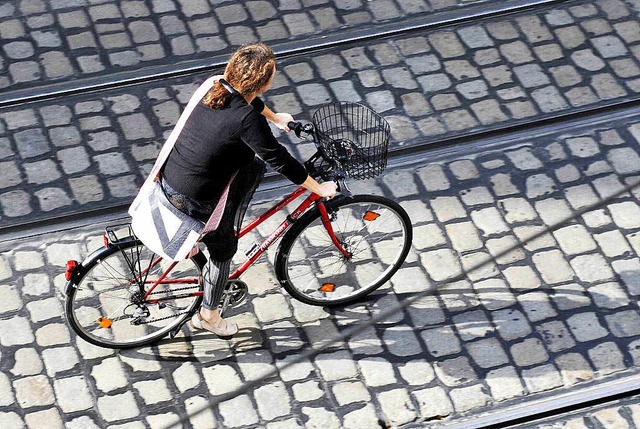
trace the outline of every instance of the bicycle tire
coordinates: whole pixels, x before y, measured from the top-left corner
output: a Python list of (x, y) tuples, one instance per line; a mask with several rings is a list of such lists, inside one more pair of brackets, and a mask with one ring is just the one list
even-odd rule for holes
[(330, 214), (332, 226), (341, 244), (353, 255), (347, 260), (332, 242), (326, 229), (323, 225), (319, 209), (315, 208), (299, 219), (283, 238), (275, 259), (276, 275), (281, 284), (292, 297), (307, 304), (322, 306), (338, 306), (354, 302), (374, 291), (391, 278), (404, 262), (409, 251), (413, 235), (411, 221), (405, 210), (397, 203), (387, 198), (373, 195), (358, 195), (351, 197), (338, 197), (325, 203)]
[[(159, 285), (154, 290), (152, 300), (163, 300), (153, 304), (146, 299), (140, 301), (140, 283), (135, 279), (156, 256), (138, 240), (133, 238), (114, 245), (110, 245), (93, 253), (80, 266), (80, 276), (68, 282), (65, 308), (68, 323), (77, 334), (89, 343), (102, 347), (117, 349), (139, 347), (152, 344), (163, 338), (173, 329), (182, 325), (199, 307), (203, 296), (192, 296), (192, 292), (203, 290), (202, 271), (206, 258), (201, 253), (179, 262), (167, 277), (168, 282)], [(157, 265), (148, 270), (148, 274), (144, 279), (142, 289), (146, 290), (146, 285), (152, 285), (168, 262), (162, 261)], [(143, 306), (150, 312), (146, 317), (137, 318), (136, 310), (144, 312)]]

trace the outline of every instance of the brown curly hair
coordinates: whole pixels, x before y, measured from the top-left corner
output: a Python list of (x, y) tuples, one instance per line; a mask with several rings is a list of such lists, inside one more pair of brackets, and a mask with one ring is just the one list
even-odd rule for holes
[[(240, 95), (245, 96), (252, 93), (256, 93), (267, 84), (275, 71), (275, 56), (271, 48), (262, 43), (257, 43), (243, 46), (233, 53), (225, 69), (224, 78)], [(227, 106), (230, 100), (231, 95), (219, 82), (215, 82), (212, 88), (203, 99), (205, 105), (211, 108), (219, 109)]]

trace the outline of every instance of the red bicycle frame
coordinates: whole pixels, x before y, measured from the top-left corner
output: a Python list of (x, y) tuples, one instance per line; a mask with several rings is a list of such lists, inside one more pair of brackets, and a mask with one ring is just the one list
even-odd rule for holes
[[(336, 236), (331, 224), (326, 206), (319, 195), (311, 192), (302, 202), (273, 232), (260, 243), (256, 243), (247, 254), (247, 259), (229, 275), (229, 280), (234, 280), (239, 278), (255, 261), (259, 259), (270, 246), (287, 232), (294, 222), (302, 216), (315, 202), (320, 212), (322, 221), (332, 241), (343, 255), (348, 258), (351, 256), (343, 247)], [(301, 186), (295, 190), (241, 229), (237, 237), (241, 238), (256, 228), (268, 219), (290, 204), (307, 191)], [(173, 262), (161, 276), (145, 294), (145, 300), (159, 284), (172, 283), (177, 281), (165, 280), (166, 277), (178, 262)], [(197, 284), (199, 279), (181, 279), (180, 283), (192, 283)], [(155, 300), (147, 300), (148, 304), (170, 299), (175, 299), (175, 297), (168, 297)], [(188, 296), (200, 296), (204, 293), (199, 291)]]

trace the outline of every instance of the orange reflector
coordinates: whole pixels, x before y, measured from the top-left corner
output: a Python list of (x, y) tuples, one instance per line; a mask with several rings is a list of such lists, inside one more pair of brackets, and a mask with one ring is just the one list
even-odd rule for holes
[(334, 292), (335, 290), (335, 284), (329, 283), (324, 283), (319, 289), (319, 291), (326, 292)]
[(372, 221), (377, 219), (377, 218), (381, 215), (372, 211), (368, 211), (364, 214), (363, 219), (363, 220), (368, 221)]
[(98, 320), (98, 324), (103, 328), (110, 328), (112, 324), (112, 321), (109, 319), (104, 317), (100, 317)]

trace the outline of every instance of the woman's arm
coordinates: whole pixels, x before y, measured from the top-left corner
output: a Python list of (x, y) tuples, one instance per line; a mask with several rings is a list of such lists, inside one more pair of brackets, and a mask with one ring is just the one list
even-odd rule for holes
[(279, 128), (287, 132), (291, 131), (288, 126), (288, 122), (293, 122), (294, 120), (293, 116), (287, 113), (277, 113), (273, 112), (270, 108), (265, 105), (262, 114), (268, 120), (273, 123)]

